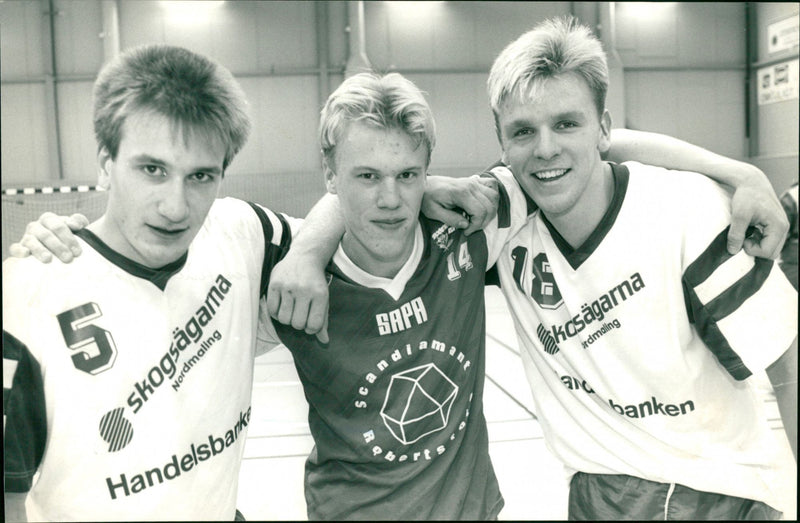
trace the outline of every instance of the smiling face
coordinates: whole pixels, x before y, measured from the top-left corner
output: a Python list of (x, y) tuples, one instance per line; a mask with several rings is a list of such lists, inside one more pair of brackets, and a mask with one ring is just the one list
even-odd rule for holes
[(504, 153), (504, 160), (525, 192), (529, 195), (551, 221), (566, 217), (581, 206), (600, 204), (604, 169), (600, 154), (609, 148), (610, 118), (606, 110), (600, 118), (592, 91), (581, 77), (573, 73), (567, 73), (541, 80), (528, 97), (507, 100), (497, 113), (498, 129)]
[(91, 229), (113, 249), (132, 260), (151, 268), (159, 268), (180, 258), (187, 250), (203, 223), (218, 193), (222, 177), (225, 149), (221, 143), (200, 132), (182, 132), (168, 118), (152, 112), (130, 114), (123, 124), (121, 141), (115, 160), (104, 147), (98, 155), (101, 183), (107, 184), (110, 192), (106, 213)]
[(335, 165), (325, 165), (328, 192), (338, 195), (343, 211), (346, 231), (342, 241), (342, 247), (351, 260), (364, 270), (376, 276), (393, 277), (407, 260), (412, 250), (415, 231), (425, 186), (428, 152), (424, 145), (417, 146), (408, 134), (396, 128), (384, 129), (358, 120), (349, 124), (342, 139), (335, 148)]

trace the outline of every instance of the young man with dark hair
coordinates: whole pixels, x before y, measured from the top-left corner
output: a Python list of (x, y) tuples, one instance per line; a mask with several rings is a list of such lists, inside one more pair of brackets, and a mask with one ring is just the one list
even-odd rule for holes
[(225, 170), (248, 138), (250, 127), (244, 95), (229, 71), (209, 59), (175, 46), (146, 46), (125, 52), (102, 69), (94, 87), (94, 124), (98, 147), (97, 165), (101, 184), (110, 192), (104, 216), (77, 233), (83, 254), (72, 263), (43, 265), (34, 259), (9, 259), (3, 262), (4, 478), (6, 517), (11, 520), (222, 520), (235, 518), (238, 477), (249, 423), (259, 298), (265, 293), (271, 268), (288, 248), (292, 233), (287, 219), (264, 208), (234, 199), (216, 199)]

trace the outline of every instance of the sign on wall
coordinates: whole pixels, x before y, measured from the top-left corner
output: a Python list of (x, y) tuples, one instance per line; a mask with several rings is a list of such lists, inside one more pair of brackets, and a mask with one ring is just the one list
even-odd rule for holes
[(767, 31), (768, 41), (768, 53), (771, 54), (798, 46), (800, 39), (800, 15), (795, 15), (768, 25)]
[(798, 67), (798, 59), (796, 59), (765, 67), (758, 69), (758, 105), (764, 105), (798, 98)]

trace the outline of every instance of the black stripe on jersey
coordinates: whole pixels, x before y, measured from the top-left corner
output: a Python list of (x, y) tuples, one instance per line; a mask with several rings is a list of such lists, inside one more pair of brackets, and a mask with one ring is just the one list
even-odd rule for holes
[[(537, 205), (524, 190), (521, 189), (526, 203), (526, 216), (529, 216), (539, 209)], [(482, 174), (482, 176), (486, 175), (494, 177), (490, 171), (496, 167), (503, 167), (507, 169), (511, 172), (510, 168), (500, 160), (496, 162), (488, 168)], [(499, 185), (502, 187), (502, 184)]]
[(772, 270), (773, 260), (754, 258), (754, 265), (749, 272), (706, 304), (702, 304), (693, 289), (703, 282), (723, 263), (733, 256), (727, 252), (727, 239), (729, 227), (726, 227), (711, 243), (707, 249), (686, 269), (684, 276), (684, 290), (688, 297), (690, 319), (694, 322), (700, 336), (733, 377), (740, 380), (748, 377), (751, 373), (732, 349), (717, 326), (717, 322), (737, 310), (741, 304), (756, 293), (762, 286)]
[(686, 270), (684, 274), (684, 279), (691, 287), (695, 287), (705, 281), (715, 270), (732, 256), (727, 250), (727, 235), (730, 227), (727, 227), (715, 237), (706, 249)]
[(583, 244), (574, 249), (560, 234), (543, 213), (541, 215), (543, 221), (550, 232), (555, 244), (573, 269), (579, 268), (592, 254), (598, 247), (615, 223), (626, 195), (630, 177), (630, 172), (626, 166), (608, 162), (612, 170), (614, 186), (614, 192), (609, 206), (601, 220)]
[(480, 175), (481, 177), (495, 179), (499, 194), (499, 202), (497, 211), (498, 221), (498, 229), (501, 229), (510, 227), (511, 221), (510, 214), (511, 216), (511, 209), (510, 198), (507, 191), (504, 186), (489, 170)]
[(39, 364), (22, 342), (4, 330), (2, 340), (3, 345), (4, 373), (10, 365), (16, 365), (11, 388), (3, 390), (4, 438), (4, 492), (28, 492), (32, 484), (32, 479), (43, 457), (47, 436), (47, 425), (43, 381)]
[(149, 281), (163, 291), (171, 277), (178, 273), (184, 266), (188, 257), (188, 252), (183, 254), (180, 258), (162, 267), (154, 269), (143, 265), (130, 259), (115, 251), (91, 231), (87, 229), (81, 229), (73, 233), (85, 241), (106, 259), (123, 270), (136, 277), (144, 279)]
[(732, 348), (725, 337), (721, 332), (711, 311), (701, 306), (694, 291), (689, 291), (689, 300), (691, 309), (690, 318), (694, 323), (702, 340), (709, 349), (728, 372), (733, 377), (737, 380), (743, 380), (749, 377), (752, 373), (745, 365), (741, 359)]
[(271, 222), (264, 209), (255, 203), (247, 202), (257, 215), (261, 223), (264, 234), (265, 248), (260, 285), (261, 297), (266, 294), (272, 268), (283, 258), (288, 251), (291, 244), (291, 230), (286, 220), (278, 213), (273, 213), (277, 218), (281, 224), (282, 230), (280, 245), (276, 247), (271, 241), (275, 233)]

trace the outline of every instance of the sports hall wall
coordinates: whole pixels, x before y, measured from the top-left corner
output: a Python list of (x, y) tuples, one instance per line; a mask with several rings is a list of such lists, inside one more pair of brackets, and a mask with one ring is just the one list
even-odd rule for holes
[[(255, 127), (249, 142), (228, 170), (222, 191), (301, 217), (324, 191), (315, 129), (322, 102), (344, 77), (347, 66), (365, 57), (377, 72), (401, 71), (427, 92), (437, 120), (438, 141), (431, 163), (432, 174), (467, 175), (498, 159), (499, 151), (484, 88), (488, 70), (496, 54), (510, 41), (545, 17), (571, 13), (596, 29), (609, 53), (613, 85), (608, 97), (615, 126), (663, 132), (763, 167), (779, 192), (797, 179), (798, 99), (759, 106), (756, 96), (756, 68), (797, 59), (797, 47), (770, 54), (767, 43), (768, 28), (775, 22), (798, 15), (798, 3), (466, 2), (353, 2), (267, 1), (179, 2), (112, 0), (7, 0), (0, 3), (0, 102), (3, 188), (94, 184), (96, 148), (91, 127), (91, 85), (102, 64), (117, 51), (144, 43), (159, 42), (183, 46), (211, 56), (227, 66), (240, 81), (250, 101)], [(101, 213), (103, 195), (64, 196), (64, 207), (56, 196), (3, 196), (3, 258), (10, 242), (21, 234), (21, 226), (45, 209)]]

